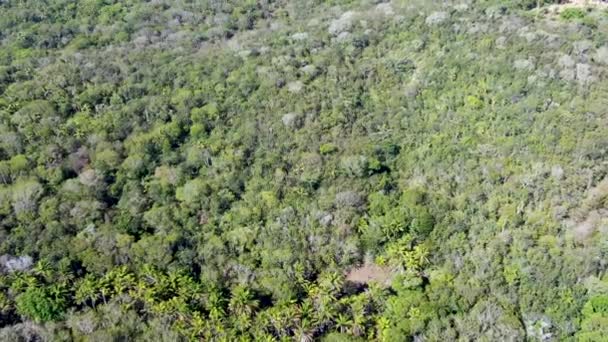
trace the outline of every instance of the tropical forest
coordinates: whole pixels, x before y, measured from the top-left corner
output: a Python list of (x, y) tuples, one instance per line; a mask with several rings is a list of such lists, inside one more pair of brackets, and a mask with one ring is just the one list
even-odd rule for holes
[(608, 342), (608, 2), (599, 0), (0, 0), (0, 342), (93, 341), (290, 341), (305, 342), (561, 341)]

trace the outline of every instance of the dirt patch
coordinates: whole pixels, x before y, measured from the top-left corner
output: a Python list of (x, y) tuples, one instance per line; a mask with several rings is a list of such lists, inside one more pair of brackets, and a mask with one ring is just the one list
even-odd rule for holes
[(583, 243), (594, 235), (595, 232), (605, 233), (607, 228), (605, 223), (608, 218), (608, 177), (604, 179), (591, 188), (589, 183), (589, 189), (586, 196), (583, 200), (580, 207), (572, 212), (571, 216), (577, 223), (572, 225), (574, 237), (577, 242)]
[(568, 0), (570, 1), (565, 1), (563, 2), (567, 5), (568, 4), (577, 6), (596, 5), (606, 5), (606, 1), (604, 0)]
[(604, 0), (570, 0), (568, 1), (563, 1), (563, 3), (548, 6), (547, 9), (551, 12), (558, 13), (568, 8), (579, 7), (594, 7), (608, 9), (608, 1)]
[(371, 282), (375, 282), (386, 286), (390, 285), (391, 282), (394, 276), (394, 272), (390, 268), (386, 267), (379, 266), (375, 264), (368, 264), (355, 268), (349, 271), (346, 277), (346, 280), (356, 283), (363, 284), (367, 284)]
[(574, 235), (577, 242), (583, 242), (593, 235), (601, 218), (597, 211), (592, 211), (586, 219), (582, 222), (577, 225), (574, 229)]

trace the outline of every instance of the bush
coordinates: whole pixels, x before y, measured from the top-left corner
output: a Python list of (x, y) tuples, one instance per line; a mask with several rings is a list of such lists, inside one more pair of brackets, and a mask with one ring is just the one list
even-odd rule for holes
[(353, 191), (344, 191), (336, 194), (335, 202), (338, 208), (345, 207), (350, 207), (354, 208), (362, 206), (365, 202), (363, 197), (357, 193)]
[(581, 9), (577, 8), (566, 8), (560, 13), (560, 17), (565, 20), (569, 21), (582, 19), (586, 16), (585, 12)]
[(65, 310), (65, 300), (56, 296), (52, 296), (46, 288), (34, 287), (29, 287), (25, 292), (17, 297), (16, 301), (17, 311), (21, 315), (39, 322), (44, 322), (54, 320), (60, 318), (63, 314)]
[(319, 153), (323, 155), (331, 154), (332, 153), (337, 151), (338, 149), (338, 148), (335, 144), (329, 143), (324, 143), (326, 144), (322, 144), (319, 148)]
[(412, 209), (414, 219), (413, 220), (411, 225), (412, 230), (418, 234), (422, 237), (426, 237), (433, 230), (435, 222), (434, 218), (425, 207), (419, 206)]

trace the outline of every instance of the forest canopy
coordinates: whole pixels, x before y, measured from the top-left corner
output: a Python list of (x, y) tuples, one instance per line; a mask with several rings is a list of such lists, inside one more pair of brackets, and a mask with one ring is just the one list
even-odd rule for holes
[(390, 0), (240, 0), (236, 1), (140, 0), (0, 0), (0, 340), (5, 341), (552, 341), (605, 341), (608, 329), (608, 7), (598, 1), (582, 7), (545, 0)]

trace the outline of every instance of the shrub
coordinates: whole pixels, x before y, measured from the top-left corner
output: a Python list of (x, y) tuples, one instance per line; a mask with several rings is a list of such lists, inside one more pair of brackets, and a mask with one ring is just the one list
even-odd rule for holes
[(319, 148), (319, 153), (323, 155), (331, 154), (332, 153), (337, 151), (338, 149), (339, 148), (335, 145), (331, 143), (324, 143), (326, 144), (322, 144)]
[(41, 184), (34, 180), (28, 180), (16, 183), (13, 187), (12, 191), (13, 203), (13, 207), (16, 213), (18, 214), (25, 211), (32, 211), (36, 208), (38, 200), (43, 194), (44, 190)]
[(367, 158), (364, 156), (349, 156), (341, 158), (341, 167), (345, 174), (350, 177), (361, 177), (365, 176), (367, 172), (368, 162)]
[(204, 196), (206, 192), (206, 186), (204, 181), (200, 179), (196, 179), (189, 181), (181, 187), (177, 189), (176, 193), (176, 197), (179, 201), (191, 204), (201, 200)]
[(584, 11), (578, 8), (566, 8), (560, 13), (560, 17), (563, 19), (568, 21), (575, 20), (583, 19), (586, 15)]
[(65, 302), (62, 297), (52, 296), (47, 289), (36, 287), (29, 287), (25, 292), (17, 297), (16, 301), (18, 313), (30, 319), (32, 319), (38, 322), (44, 322), (57, 319), (63, 315), (65, 308)]
[(363, 197), (357, 193), (353, 191), (344, 191), (336, 194), (336, 198), (335, 202), (338, 207), (359, 207), (365, 203)]

